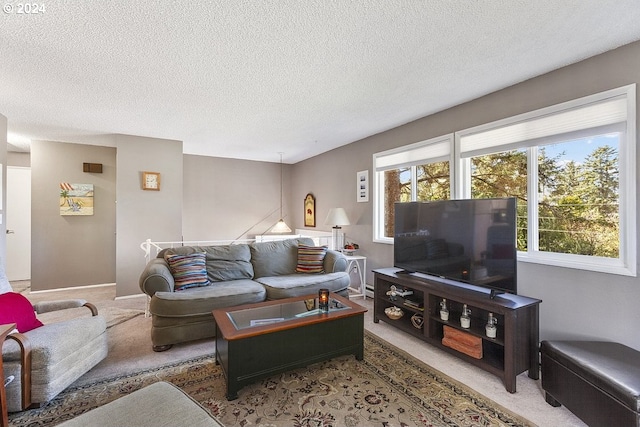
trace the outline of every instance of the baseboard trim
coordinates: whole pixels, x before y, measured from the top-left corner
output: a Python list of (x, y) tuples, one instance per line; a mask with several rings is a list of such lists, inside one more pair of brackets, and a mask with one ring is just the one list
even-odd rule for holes
[(42, 290), (34, 291), (30, 289), (30, 294), (35, 294), (55, 292), (82, 289), (98, 288), (103, 287), (116, 286), (116, 283), (108, 283), (104, 284), (86, 285), (61, 288)]

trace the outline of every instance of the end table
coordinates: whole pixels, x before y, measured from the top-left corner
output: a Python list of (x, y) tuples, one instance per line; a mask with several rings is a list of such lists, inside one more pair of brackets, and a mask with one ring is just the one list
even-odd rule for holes
[(366, 285), (366, 257), (357, 255), (344, 255), (348, 262), (347, 271), (350, 275), (352, 268), (356, 268), (360, 279), (359, 288), (355, 288), (350, 285), (348, 289), (352, 291), (358, 293), (351, 295), (355, 297), (361, 296), (366, 299), (365, 289)]

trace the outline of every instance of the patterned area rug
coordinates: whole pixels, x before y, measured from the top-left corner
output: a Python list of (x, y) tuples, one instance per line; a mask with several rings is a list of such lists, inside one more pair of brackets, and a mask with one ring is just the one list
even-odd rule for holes
[(403, 351), (367, 332), (365, 336), (365, 356), (363, 361), (358, 361), (352, 356), (344, 356), (272, 377), (241, 389), (237, 400), (227, 401), (225, 397), (225, 385), (223, 373), (212, 357), (203, 357), (178, 364), (165, 366), (84, 386), (68, 389), (44, 407), (10, 415), (10, 426), (52, 426), (157, 381), (170, 381), (192, 396), (227, 426), (294, 426), (298, 427), (325, 426), (532, 426), (533, 424), (419, 361)]

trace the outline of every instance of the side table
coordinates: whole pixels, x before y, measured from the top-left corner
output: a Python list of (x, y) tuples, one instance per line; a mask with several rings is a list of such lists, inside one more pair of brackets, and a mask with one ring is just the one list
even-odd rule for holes
[[(1, 408), (0, 427), (8, 427), (9, 425), (7, 408), (7, 404), (4, 373), (3, 366), (3, 362), (0, 357), (0, 402)], [(0, 325), (0, 346), (9, 334), (11, 332), (16, 328), (16, 323), (10, 324)]]
[(352, 268), (356, 268), (360, 279), (359, 288), (355, 288), (350, 285), (348, 289), (357, 293), (352, 295), (352, 296), (356, 297), (361, 296), (366, 299), (365, 289), (366, 283), (366, 257), (357, 255), (344, 255), (348, 262), (347, 271), (350, 275)]

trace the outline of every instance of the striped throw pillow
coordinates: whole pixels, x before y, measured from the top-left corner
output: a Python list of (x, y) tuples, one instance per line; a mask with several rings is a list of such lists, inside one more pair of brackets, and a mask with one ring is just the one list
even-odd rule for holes
[(170, 271), (174, 278), (175, 282), (174, 290), (178, 291), (194, 287), (206, 286), (210, 284), (207, 275), (205, 263), (205, 259), (206, 254), (203, 252), (186, 255), (170, 254), (165, 255), (165, 259), (169, 266)]
[(302, 244), (298, 246), (298, 258), (296, 272), (301, 273), (324, 273), (323, 264), (327, 249), (326, 247), (307, 246)]

